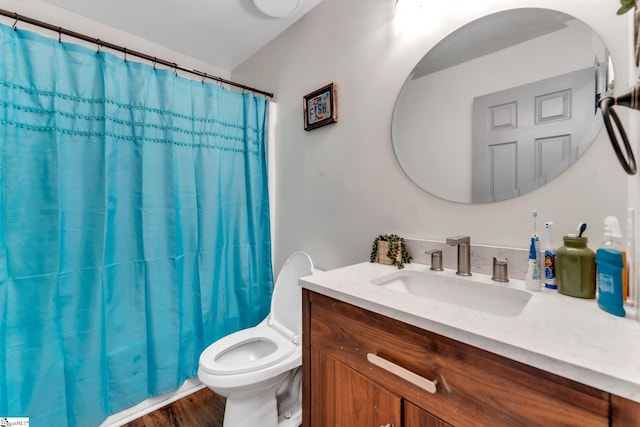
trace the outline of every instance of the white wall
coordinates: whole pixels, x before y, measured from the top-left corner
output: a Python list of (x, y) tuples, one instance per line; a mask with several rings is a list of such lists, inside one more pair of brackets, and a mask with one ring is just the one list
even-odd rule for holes
[[(230, 79), (230, 71), (193, 58), (133, 35), (70, 12), (66, 10), (38, 0), (0, 0), (0, 8), (48, 23), (60, 27), (96, 38), (159, 58), (174, 62), (186, 68), (199, 70), (218, 77)], [(18, 22), (18, 28), (40, 33), (49, 37), (58, 37), (50, 31)], [(95, 48), (95, 46), (70, 37), (62, 36), (62, 40)], [(0, 15), (0, 22), (6, 25), (13, 25), (14, 20)], [(186, 73), (179, 72), (180, 75), (191, 78), (198, 78)], [(144, 62), (143, 60), (136, 58), (129, 58), (129, 60)], [(122, 53), (112, 52), (118, 56)]]
[[(636, 320), (640, 321), (640, 174), (637, 174), (629, 179), (628, 192), (628, 207), (633, 212), (631, 216), (635, 224), (635, 230), (627, 230), (628, 238), (631, 242), (627, 250), (633, 261), (630, 271), (630, 286), (631, 298), (637, 308), (636, 314)], [(636, 162), (640, 162), (639, 156), (640, 144), (640, 112), (631, 112), (629, 116), (627, 131), (632, 146), (636, 156)], [(637, 67), (634, 60), (635, 56), (631, 47), (629, 55), (632, 59), (628, 63), (628, 71), (631, 77), (632, 83), (640, 84), (640, 67)], [(628, 33), (628, 37), (633, 38), (633, 26), (629, 24)], [(634, 288), (637, 292), (633, 295)], [(632, 17), (627, 18), (631, 21)]]
[[(618, 215), (624, 225), (627, 202), (627, 177), (619, 166), (604, 132), (573, 168), (541, 189), (512, 200), (493, 204), (473, 205), (452, 203), (433, 197), (420, 189), (407, 178), (396, 161), (391, 145), (390, 126), (395, 99), (406, 77), (422, 56), (444, 36), (458, 27), (485, 14), (516, 7), (544, 7), (568, 13), (590, 25), (601, 37), (610, 50), (617, 71), (616, 86), (621, 89), (629, 86), (629, 18), (616, 16), (617, 4), (609, 0), (592, 0), (586, 8), (583, 0), (472, 0), (456, 2), (433, 2), (426, 19), (410, 31), (396, 14), (393, 0), (325, 0), (308, 15), (231, 73), (232, 77), (275, 92), (278, 105), (275, 148), (278, 163), (276, 203), (275, 268), (279, 268), (290, 253), (296, 250), (308, 251), (319, 268), (328, 269), (368, 260), (371, 242), (378, 233), (395, 232), (405, 237), (441, 240), (451, 235), (469, 234), (474, 243), (526, 248), (532, 225), (530, 210), (537, 209), (539, 213), (538, 229), (547, 220), (554, 220), (557, 236), (572, 232), (579, 221), (586, 221), (589, 227), (586, 234), (596, 246), (600, 239), (603, 219), (607, 215)], [(338, 85), (339, 122), (310, 132), (303, 131), (302, 96), (330, 82)], [(451, 165), (451, 174), (455, 173), (456, 165)]]

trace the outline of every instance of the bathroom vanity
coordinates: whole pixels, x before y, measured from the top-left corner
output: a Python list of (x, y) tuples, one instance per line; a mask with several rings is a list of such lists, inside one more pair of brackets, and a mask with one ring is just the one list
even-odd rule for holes
[[(549, 292), (534, 294), (519, 313), (495, 314), (380, 286), (380, 277), (398, 274), (394, 267), (364, 263), (300, 279), (303, 290), (303, 426), (310, 426), (582, 426), (640, 426), (640, 324), (632, 320), (601, 313), (594, 301), (579, 300)], [(409, 264), (408, 271), (427, 275), (428, 266)], [(468, 284), (483, 286), (484, 277), (477, 275)], [(614, 361), (607, 358), (628, 350), (636, 350), (635, 355), (619, 355)], [(503, 288), (520, 287), (519, 281), (512, 281)], [(618, 347), (607, 350), (608, 345), (618, 342)], [(446, 279), (451, 272), (444, 272), (442, 278)]]

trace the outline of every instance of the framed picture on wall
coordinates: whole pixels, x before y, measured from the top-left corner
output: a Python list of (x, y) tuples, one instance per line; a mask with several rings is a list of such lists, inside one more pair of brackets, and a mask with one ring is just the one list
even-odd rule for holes
[(304, 96), (304, 130), (309, 131), (328, 124), (337, 122), (337, 93), (335, 84), (331, 83)]

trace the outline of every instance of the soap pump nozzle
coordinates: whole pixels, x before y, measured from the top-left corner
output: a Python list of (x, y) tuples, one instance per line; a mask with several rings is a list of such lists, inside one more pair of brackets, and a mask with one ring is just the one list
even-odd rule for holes
[(607, 216), (604, 221), (604, 227), (603, 240), (606, 242), (617, 243), (621, 243), (622, 235), (619, 224), (618, 219), (614, 216)]

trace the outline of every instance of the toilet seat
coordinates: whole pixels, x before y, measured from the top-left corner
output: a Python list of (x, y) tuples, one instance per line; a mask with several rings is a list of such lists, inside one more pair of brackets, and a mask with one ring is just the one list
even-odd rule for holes
[[(204, 350), (200, 357), (200, 367), (206, 372), (213, 375), (232, 375), (261, 370), (278, 363), (293, 354), (297, 346), (293, 341), (272, 328), (263, 323), (255, 327), (238, 331), (222, 338), (215, 342)], [(265, 353), (262, 357), (260, 353)]]

